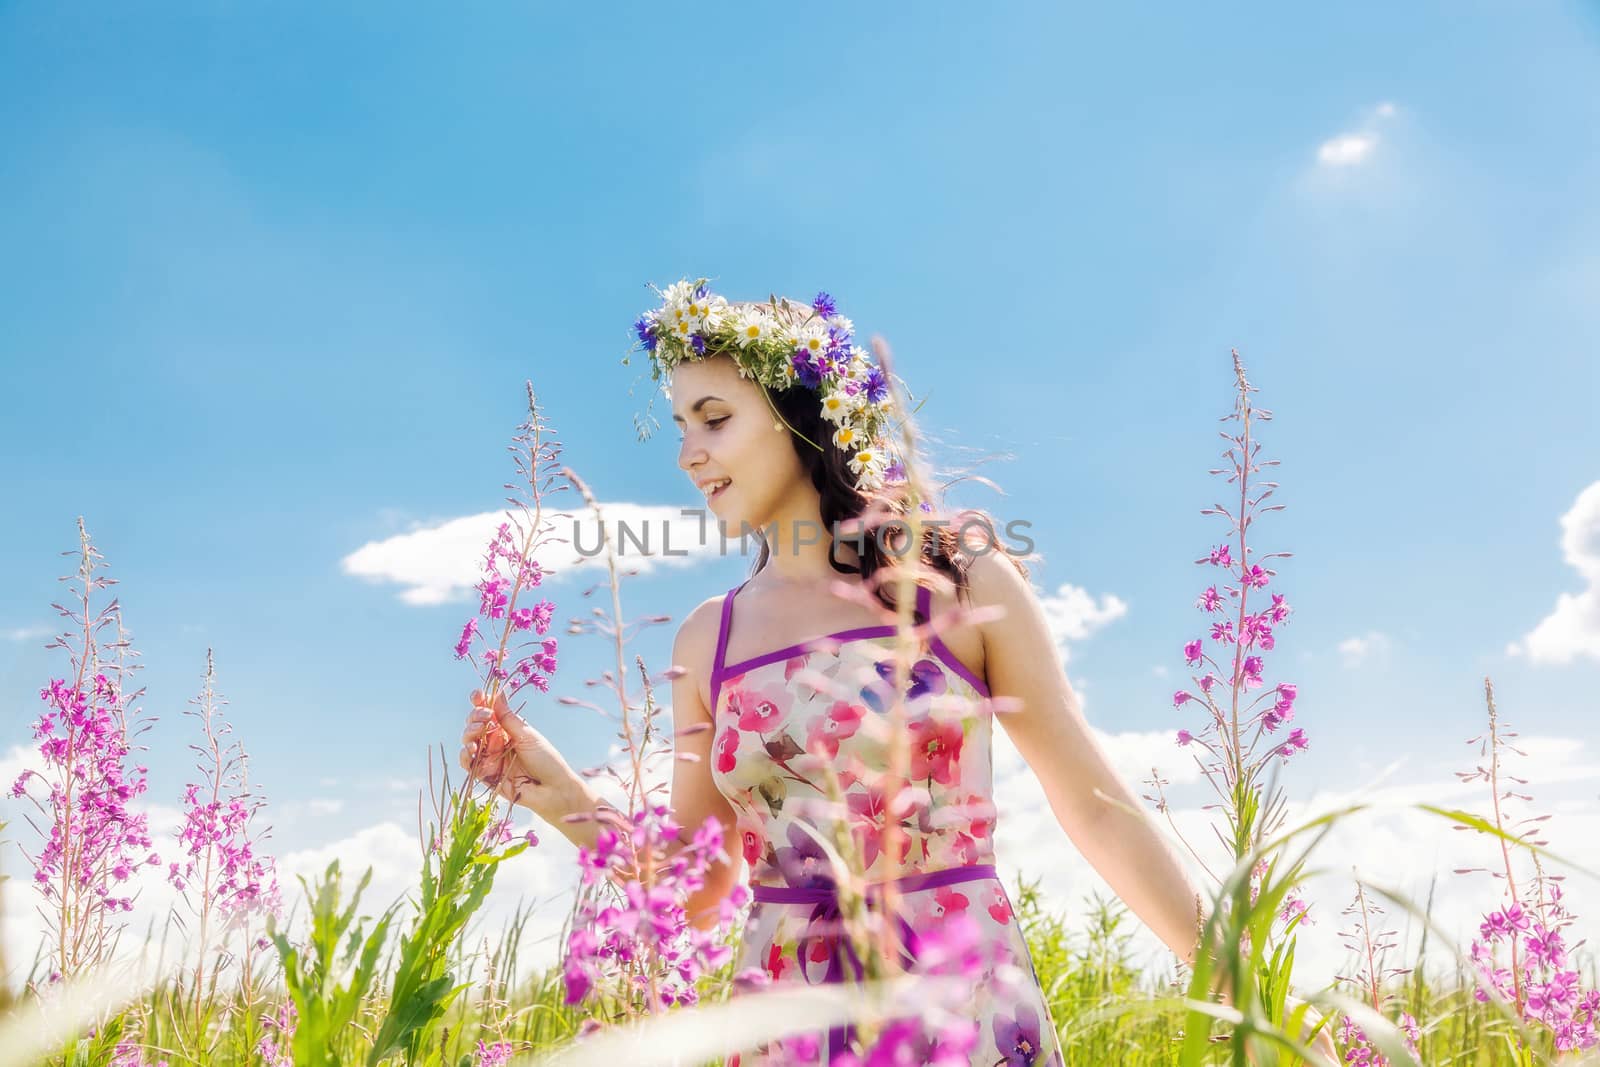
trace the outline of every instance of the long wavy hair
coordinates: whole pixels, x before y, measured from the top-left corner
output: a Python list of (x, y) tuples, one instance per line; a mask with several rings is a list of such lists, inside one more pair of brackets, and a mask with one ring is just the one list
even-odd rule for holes
[[(886, 610), (896, 610), (894, 568), (906, 565), (913, 556), (907, 541), (921, 530), (915, 558), (923, 565), (950, 580), (962, 598), (969, 589), (967, 570), (974, 548), (962, 548), (962, 531), (982, 530), (987, 542), (982, 551), (998, 551), (1026, 577), (1029, 573), (1021, 558), (999, 541), (993, 517), (981, 509), (965, 508), (952, 515), (945, 511), (941, 497), (951, 481), (939, 486), (926, 485), (925, 491), (937, 499), (923, 501), (918, 520), (911, 519), (912, 504), (909, 483), (890, 484), (866, 494), (858, 489), (846, 453), (832, 441), (832, 425), (824, 417), (815, 391), (797, 384), (781, 390), (762, 389), (791, 432), (786, 436), (820, 497), (820, 516), (830, 544), (830, 565), (838, 573), (858, 576)], [(858, 549), (858, 565), (838, 559), (839, 540), (833, 533), (843, 527), (842, 537)], [(763, 534), (751, 574), (761, 571), (770, 560), (771, 547)], [(920, 474), (925, 469), (918, 456), (908, 458)], [(929, 520), (945, 520), (950, 525), (930, 526)], [(806, 305), (788, 302), (795, 313)], [(860, 520), (859, 534), (850, 521)]]

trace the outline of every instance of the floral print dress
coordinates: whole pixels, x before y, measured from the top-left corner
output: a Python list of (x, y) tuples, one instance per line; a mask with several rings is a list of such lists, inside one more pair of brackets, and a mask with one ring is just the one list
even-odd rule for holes
[[(886, 799), (870, 778), (887, 767), (886, 713), (892, 699), (894, 626), (889, 625), (839, 632), (732, 664), (724, 663), (739, 585), (725, 596), (710, 686), (714, 728), (711, 775), (736, 815), (738, 840), (755, 895), (734, 972), (756, 967), (776, 982), (824, 983), (843, 979), (836, 911), (818, 902), (831, 897), (832, 871), (808, 825), (830, 842), (841, 810), (827, 801), (825, 765), (838, 770), (849, 827), (871, 884), (896, 880), (902, 947), (958, 911), (974, 919), (987, 965), (961, 1009), (977, 1027), (969, 1062), (976, 1067), (1062, 1065), (1057, 1034), (1006, 891), (993, 870), (992, 716), (978, 711), (989, 696), (987, 687), (935, 636), (914, 663), (904, 705), (911, 750), (908, 774), (915, 802), (900, 821), (906, 853), (896, 857), (880, 850)], [(776, 1040), (750, 1054), (728, 1056), (730, 1067), (832, 1061), (842, 1046), (842, 1029)], [(930, 591), (918, 587), (917, 621), (928, 619)]]

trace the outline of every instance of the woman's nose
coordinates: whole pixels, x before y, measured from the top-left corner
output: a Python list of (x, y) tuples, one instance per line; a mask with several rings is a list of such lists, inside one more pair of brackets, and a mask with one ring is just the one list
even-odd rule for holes
[(695, 443), (692, 435), (684, 438), (680, 445), (678, 463), (681, 469), (688, 471), (704, 460), (704, 449)]

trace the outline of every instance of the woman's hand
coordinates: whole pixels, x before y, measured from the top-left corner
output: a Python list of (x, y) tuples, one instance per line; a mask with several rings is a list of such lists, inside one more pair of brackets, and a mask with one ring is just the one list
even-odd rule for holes
[[(1332, 1035), (1333, 1026), (1331, 1022), (1319, 1031), (1310, 1046), (1334, 1065), (1342, 1062)], [(1322, 1021), (1322, 1015), (1316, 1008), (1307, 1005), (1302, 1032), (1298, 1036), (1303, 1039), (1306, 1032)], [(1285, 1015), (1290, 1015), (1304, 1002), (1289, 993), (1285, 998)]]
[(549, 741), (509, 707), (503, 694), (496, 692), (492, 707), (480, 690), (471, 693), (472, 707), (463, 730), (459, 764), (478, 780), (494, 787), (501, 797), (528, 808), (561, 830), (564, 817), (582, 809), (587, 793), (582, 782)]

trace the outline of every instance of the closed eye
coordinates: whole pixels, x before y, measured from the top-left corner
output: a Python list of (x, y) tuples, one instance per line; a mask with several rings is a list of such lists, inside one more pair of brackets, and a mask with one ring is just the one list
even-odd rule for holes
[[(723, 423), (727, 421), (732, 416), (724, 416), (706, 420), (706, 425), (714, 429), (718, 427)], [(686, 434), (680, 431), (679, 436), (680, 443), (685, 439)]]

